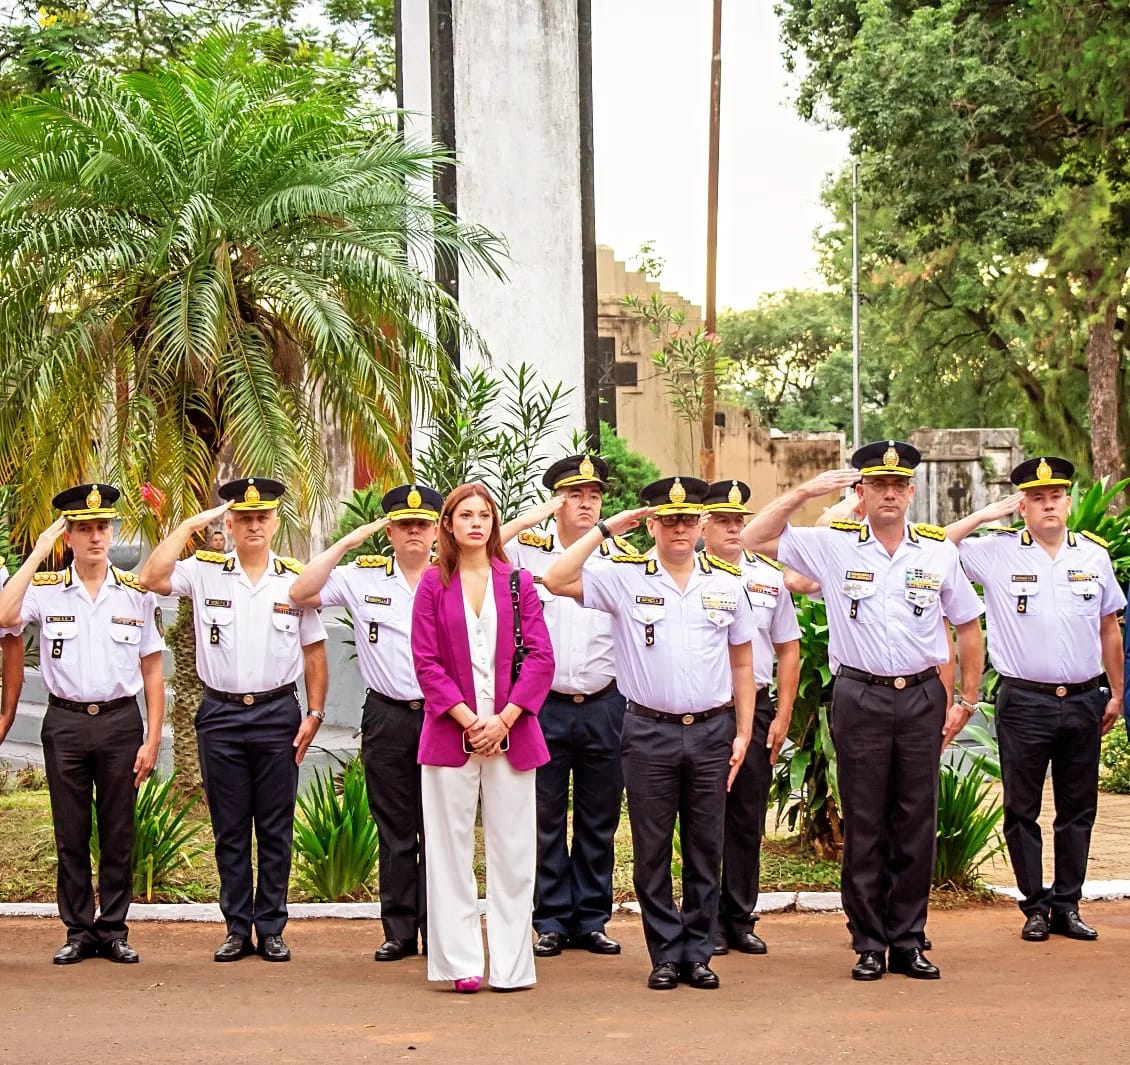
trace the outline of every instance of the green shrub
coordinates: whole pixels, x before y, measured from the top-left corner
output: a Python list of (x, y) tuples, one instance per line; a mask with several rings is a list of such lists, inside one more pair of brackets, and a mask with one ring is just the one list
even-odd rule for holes
[(1121, 721), (1103, 738), (1100, 759), (1100, 771), (1099, 786), (1102, 791), (1121, 794), (1130, 794), (1130, 740)]
[[(625, 510), (638, 508), (641, 504), (639, 490), (646, 484), (658, 479), (661, 475), (660, 470), (648, 459), (629, 449), (627, 445), (606, 422), (600, 422), (600, 455), (608, 463), (610, 488), (604, 493), (602, 509), (605, 516), (610, 516)], [(628, 534), (626, 538), (641, 552), (650, 548), (652, 541), (642, 525)]]
[[(198, 826), (185, 820), (197, 801), (194, 795), (184, 795), (173, 789), (176, 773), (166, 779), (156, 770), (140, 786), (135, 807), (135, 837), (133, 857), (133, 896), (151, 900), (155, 892), (167, 885), (172, 870), (180, 864), (190, 868), (193, 859), (208, 850), (205, 846), (189, 845)], [(100, 854), (97, 809), (93, 807), (91, 851), (97, 864)]]
[(295, 876), (314, 901), (334, 901), (372, 895), (367, 886), (378, 858), (378, 834), (369, 811), (363, 765), (356, 756), (345, 763), (339, 779), (333, 773), (315, 770), (314, 779), (298, 799), (294, 830)]
[(1003, 816), (1003, 807), (999, 798), (987, 801), (994, 777), (986, 768), (985, 759), (962, 751), (952, 762), (942, 763), (940, 775), (937, 832), (937, 847), (934, 875), (934, 885), (948, 885), (959, 888), (971, 888), (977, 883), (977, 873), (983, 864), (1003, 849), (1004, 843), (998, 827)]

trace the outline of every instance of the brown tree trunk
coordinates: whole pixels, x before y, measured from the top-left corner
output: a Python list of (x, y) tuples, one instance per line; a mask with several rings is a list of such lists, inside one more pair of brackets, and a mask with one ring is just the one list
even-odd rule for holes
[(1096, 480), (1106, 477), (1111, 484), (1120, 478), (1122, 470), (1118, 425), (1119, 365), (1118, 352), (1114, 337), (1118, 306), (1117, 298), (1105, 301), (1088, 300), (1088, 309), (1091, 313), (1087, 347), (1089, 406), (1093, 476)]
[(194, 723), (194, 717), (201, 695), (201, 685), (196, 672), (196, 644), (192, 598), (180, 598), (175, 623), (169, 627), (166, 641), (173, 653), (174, 667), (172, 682), (174, 696), (169, 716), (173, 731), (173, 768), (179, 789), (186, 792), (198, 791), (202, 785)]

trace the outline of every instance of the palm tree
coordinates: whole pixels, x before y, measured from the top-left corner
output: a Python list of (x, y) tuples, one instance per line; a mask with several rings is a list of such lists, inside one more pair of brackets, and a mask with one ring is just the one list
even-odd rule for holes
[[(0, 482), (13, 485), (13, 532), (18, 539), (47, 525), (52, 492), (94, 474), (123, 485), (124, 527), (150, 539), (210, 503), (221, 453), (238, 469), (280, 478), (290, 485), (282, 516), (290, 530), (307, 527), (333, 505), (322, 426), (334, 425), (374, 469), (404, 466), (413, 410), (427, 410), (442, 388), (446, 366), (438, 335), (476, 341), (454, 302), (413, 264), (419, 251), (499, 274), (499, 239), (450, 215), (431, 197), (431, 168), (451, 163), (435, 145), (409, 143), (397, 133), (394, 116), (354, 105), (339, 80), (313, 69), (278, 69), (255, 62), (245, 37), (220, 32), (202, 40), (191, 62), (153, 73), (113, 74), (90, 67), (75, 69), (62, 88), (0, 110)], [(187, 699), (174, 703), (174, 729), (189, 738)], [(177, 695), (196, 679), (183, 675)]]

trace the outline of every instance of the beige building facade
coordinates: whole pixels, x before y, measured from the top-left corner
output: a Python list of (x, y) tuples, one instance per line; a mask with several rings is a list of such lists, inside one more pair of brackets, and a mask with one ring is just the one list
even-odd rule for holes
[[(647, 303), (656, 293), (665, 304), (684, 315), (682, 330), (690, 335), (703, 327), (702, 310), (675, 293), (665, 292), (641, 272), (629, 270), (608, 246), (597, 245), (597, 259), (600, 411), (602, 420), (609, 422), (630, 448), (654, 462), (664, 474), (697, 471), (699, 429), (680, 419), (672, 405), (662, 373), (651, 358), (660, 345), (642, 317), (623, 302), (631, 295)], [(843, 433), (781, 433), (761, 426), (756, 412), (730, 404), (717, 405), (715, 439), (717, 477), (743, 480), (751, 486), (751, 508), (756, 510), (780, 494), (823, 471), (845, 463)], [(796, 517), (799, 524), (810, 524), (834, 498), (810, 502)]]

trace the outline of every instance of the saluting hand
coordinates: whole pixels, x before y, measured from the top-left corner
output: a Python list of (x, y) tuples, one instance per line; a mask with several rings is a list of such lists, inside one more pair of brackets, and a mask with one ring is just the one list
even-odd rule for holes
[(212, 524), (231, 508), (233, 502), (227, 501), (219, 506), (201, 512), (188, 518), (183, 522), (183, 526), (190, 532), (194, 533), (204, 530)]
[(60, 517), (38, 536), (34, 546), (33, 553), (41, 560), (52, 553), (59, 538), (66, 529), (66, 517)]
[(836, 493), (840, 493), (846, 488), (850, 487), (860, 480), (860, 471), (854, 468), (843, 468), (826, 471), (822, 473), (801, 485), (800, 490), (807, 498), (817, 498), (821, 496)]
[(1023, 496), (1023, 492), (1017, 492), (1009, 496), (990, 504), (978, 511), (978, 516), (981, 520), (982, 524), (1000, 520), (1017, 512)]
[(524, 511), (515, 520), (521, 523), (523, 528), (528, 529), (541, 524), (558, 513), (565, 501), (564, 495), (554, 494), (546, 500)]
[(622, 535), (637, 527), (645, 519), (655, 513), (655, 507), (642, 507), (634, 509), (623, 511), (606, 520), (605, 524), (614, 535)]
[(358, 527), (344, 537), (340, 542), (342, 546), (349, 550), (359, 547), (373, 536), (387, 528), (390, 522), (389, 517), (382, 517)]

